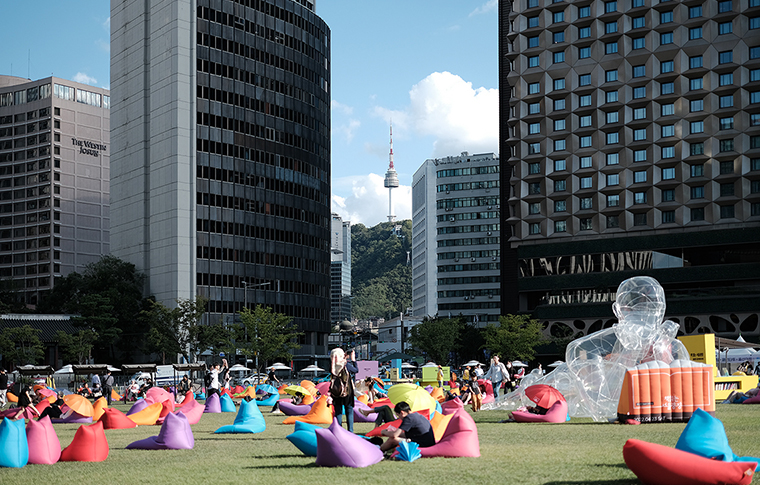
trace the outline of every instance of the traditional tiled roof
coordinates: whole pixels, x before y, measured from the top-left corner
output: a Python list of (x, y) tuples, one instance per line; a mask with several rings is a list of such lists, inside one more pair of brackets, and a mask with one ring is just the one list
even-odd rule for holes
[(63, 331), (70, 334), (76, 333), (80, 330), (72, 325), (70, 315), (40, 314), (2, 314), (0, 317), (0, 331), (6, 328), (13, 328), (22, 327), (28, 325), (33, 328), (41, 330), (40, 339), (43, 343), (51, 343), (57, 340), (56, 336), (58, 331)]

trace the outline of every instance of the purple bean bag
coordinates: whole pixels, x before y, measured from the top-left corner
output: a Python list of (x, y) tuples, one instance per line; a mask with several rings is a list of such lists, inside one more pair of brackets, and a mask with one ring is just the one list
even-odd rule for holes
[(316, 430), (323, 429), (322, 427), (312, 424), (300, 421), (296, 421), (295, 425), (294, 432), (286, 437), (289, 441), (301, 451), (305, 456), (317, 456), (317, 443)]
[(239, 410), (232, 425), (223, 426), (216, 430), (215, 433), (223, 434), (230, 433), (258, 433), (263, 432), (266, 428), (266, 424), (262, 414), (255, 402), (242, 400)]
[(130, 408), (126, 414), (127, 416), (138, 413), (148, 407), (151, 403), (149, 403), (144, 399), (138, 399)]
[(191, 402), (175, 411), (175, 414), (182, 413), (187, 417), (188, 421), (191, 425), (196, 424), (200, 421), (205, 408), (201, 404), (194, 400), (191, 401)]
[(84, 416), (79, 414), (73, 411), (68, 417), (64, 418), (56, 419), (51, 419), (52, 423), (60, 424), (62, 423), (92, 424), (93, 420), (92, 416)]
[(176, 450), (181, 449), (192, 449), (194, 446), (194, 439), (191, 428), (186, 416), (181, 413), (171, 413), (166, 416), (158, 436), (154, 436), (141, 440), (139, 440), (127, 445), (126, 449), (144, 449), (155, 450), (172, 449)]
[(218, 394), (214, 393), (209, 396), (205, 403), (204, 413), (221, 413), (221, 406), (220, 399)]
[(302, 416), (307, 414), (311, 410), (312, 406), (311, 404), (307, 404), (297, 405), (293, 404), (289, 399), (282, 399), (278, 401), (279, 403), (279, 408), (282, 412), (284, 414), (288, 416)]
[(35, 464), (54, 464), (60, 459), (61, 453), (61, 445), (56, 433), (48, 416), (37, 421), (33, 420), (29, 421), (26, 428), (26, 433), (29, 450), (28, 463)]
[(220, 399), (221, 412), (227, 413), (228, 411), (233, 413), (237, 411), (235, 404), (229, 394), (224, 393)]
[(354, 422), (372, 422), (374, 423), (377, 417), (377, 413), (372, 413), (367, 416), (364, 415), (359, 411), (363, 409), (366, 410), (373, 409), (367, 405), (360, 401), (356, 400), (354, 406), (353, 410), (354, 414)]
[(342, 428), (338, 423), (337, 419), (334, 419), (332, 424), (328, 429), (316, 429), (317, 441), (317, 450), (316, 465), (328, 467), (342, 467), (363, 468), (380, 462), (383, 458), (383, 453), (380, 448), (359, 436)]

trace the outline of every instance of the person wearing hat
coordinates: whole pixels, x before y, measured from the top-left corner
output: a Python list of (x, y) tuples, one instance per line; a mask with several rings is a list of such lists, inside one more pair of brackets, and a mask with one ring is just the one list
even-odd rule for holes
[(7, 402), (7, 398), (6, 396), (7, 392), (8, 380), (8, 376), (4, 368), (0, 368), (0, 408), (6, 407)]

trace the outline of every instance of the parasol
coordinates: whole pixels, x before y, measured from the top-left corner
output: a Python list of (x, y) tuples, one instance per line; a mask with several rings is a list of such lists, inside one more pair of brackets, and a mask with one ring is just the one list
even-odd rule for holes
[(79, 415), (86, 416), (94, 416), (94, 410), (93, 406), (88, 399), (81, 395), (77, 394), (69, 394), (63, 398), (66, 405)]
[(435, 411), (437, 402), (425, 389), (415, 384), (407, 383), (396, 384), (389, 388), (387, 394), (389, 399), (394, 405), (403, 401), (407, 402), (413, 412), (415, 411), (428, 410)]
[(556, 401), (565, 401), (564, 396), (556, 389), (548, 385), (539, 384), (530, 386), (525, 389), (526, 396), (538, 406), (547, 409), (553, 405)]

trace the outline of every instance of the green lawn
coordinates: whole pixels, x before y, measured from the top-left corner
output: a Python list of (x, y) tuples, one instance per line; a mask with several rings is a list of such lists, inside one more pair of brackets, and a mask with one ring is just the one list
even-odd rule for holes
[[(284, 437), (293, 430), (293, 425), (282, 425), (283, 416), (266, 413), (267, 431), (253, 435), (214, 435), (216, 428), (233, 422), (233, 413), (207, 414), (193, 427), (195, 446), (194, 450), (171, 451), (126, 450), (125, 446), (133, 441), (158, 434), (159, 426), (141, 427), (129, 430), (106, 430), (110, 451), (108, 459), (100, 463), (60, 463), (53, 465), (28, 465), (21, 469), (0, 469), (0, 484), (54, 484), (61, 483), (135, 484), (162, 483), (232, 483), (303, 484), (307, 483), (382, 484), (462, 483), (481, 485), (496, 483), (519, 484), (639, 484), (622, 459), (622, 448), (628, 437), (674, 446), (685, 424), (650, 424), (635, 426), (600, 424), (587, 419), (575, 419), (565, 424), (498, 424), (508, 413), (501, 411), (482, 411), (474, 415), (478, 428), (482, 457), (476, 458), (444, 459), (420, 459), (412, 463), (385, 461), (366, 469), (316, 468), (314, 458), (304, 456)], [(724, 422), (732, 449), (739, 455), (760, 455), (760, 406), (718, 405), (717, 416)], [(78, 426), (57, 424), (56, 429), (62, 446), (68, 445)], [(357, 423), (356, 432), (368, 432), (372, 425)], [(126, 411), (128, 407), (118, 403), (117, 408)]]

